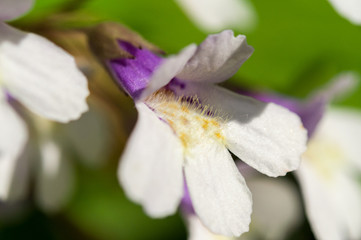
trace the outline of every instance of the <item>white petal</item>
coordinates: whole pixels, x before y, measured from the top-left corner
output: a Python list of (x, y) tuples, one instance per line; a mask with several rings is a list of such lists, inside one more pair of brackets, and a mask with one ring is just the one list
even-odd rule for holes
[(342, 157), (341, 161), (343, 160), (352, 162), (361, 172), (361, 159), (360, 161), (361, 151), (360, 145), (361, 139), (361, 112), (345, 108), (332, 108), (328, 109), (317, 130), (316, 134), (321, 136), (331, 141), (335, 144), (338, 149), (334, 148), (334, 150), (339, 150)]
[(162, 217), (175, 213), (183, 194), (183, 176), (182, 171), (183, 153), (183, 149), (180, 142), (170, 127), (156, 116), (155, 113), (142, 103), (137, 103), (136, 105), (138, 112), (138, 120), (135, 128), (128, 142), (123, 154), (118, 171), (118, 177), (128, 197), (134, 201), (141, 204), (147, 213), (153, 217)]
[(34, 0), (0, 0), (0, 20), (2, 21), (6, 20), (10, 20), (20, 16), (29, 11), (33, 4)]
[(16, 173), (17, 166), (19, 158), (23, 150), (28, 137), (28, 133), (25, 124), (15, 111), (8, 105), (4, 98), (0, 96), (0, 153), (0, 200), (7, 200), (9, 197), (13, 183)]
[(187, 184), (195, 211), (205, 226), (211, 231), (217, 234), (228, 236), (238, 236), (247, 231), (249, 225), (252, 205), (251, 194), (246, 185), (244, 179), (239, 172), (228, 150), (222, 145), (212, 140), (204, 140), (203, 142), (191, 148), (186, 156), (186, 160), (184, 170)]
[(218, 112), (220, 116), (225, 118), (223, 126), (223, 131), (226, 141), (226, 146), (238, 157), (249, 165), (261, 172), (270, 176), (275, 176), (284, 175), (288, 172), (294, 170), (299, 166), (301, 154), (305, 151), (306, 147), (307, 134), (298, 116), (286, 109), (272, 103), (265, 103), (229, 91), (223, 88), (216, 86), (211, 86), (204, 84), (195, 84), (182, 91), (186, 94), (197, 95), (203, 105), (210, 105)]
[(247, 44), (245, 36), (241, 35), (234, 37), (233, 31), (226, 30), (218, 34), (210, 35), (198, 46), (197, 51), (184, 68), (177, 76), (180, 80), (199, 82), (208, 82), (213, 83), (225, 81), (235, 74), (244, 62), (249, 58), (253, 51), (253, 48)]
[(350, 94), (353, 90), (357, 89), (357, 85), (359, 81), (359, 76), (357, 72), (350, 71), (346, 71), (340, 73), (333, 77), (327, 85), (320, 90), (315, 93), (313, 97), (316, 98), (322, 98), (327, 102), (329, 102), (335, 99), (340, 98), (341, 98)]
[(32, 185), (31, 179), (33, 172), (33, 168), (34, 160), (36, 161), (39, 155), (37, 141), (27, 141), (26, 145), (20, 157), (16, 161), (16, 165), (11, 184), (10, 191), (8, 197), (8, 202), (15, 202), (23, 200), (28, 196), (30, 188), (28, 187)]
[(114, 123), (110, 119), (108, 110), (106, 111), (107, 106), (94, 101), (90, 106), (89, 111), (83, 114), (80, 119), (77, 120), (64, 125), (63, 132), (66, 136), (65, 137), (80, 156), (79, 160), (89, 167), (98, 167), (105, 164), (107, 157), (112, 151), (111, 149), (115, 143), (113, 142), (114, 137), (113, 132)]
[(360, 239), (361, 235), (360, 227), (361, 223), (361, 194), (360, 187), (357, 183), (358, 179), (354, 179), (347, 173), (341, 173), (342, 169), (330, 179), (325, 177), (315, 168), (308, 162), (318, 160), (304, 159), (301, 166), (297, 172), (298, 177), (305, 201), (306, 211), (314, 233), (318, 239), (323, 240)]
[[(312, 139), (310, 140), (308, 149), (305, 155), (306, 160), (302, 164), (302, 166), (298, 172), (299, 179), (303, 188), (306, 204), (308, 216), (317, 235), (321, 239), (361, 239), (361, 230), (359, 227), (361, 224), (361, 193), (357, 175), (361, 169), (359, 144), (361, 133), (361, 117), (360, 112), (353, 111), (345, 109), (331, 109), (326, 113)], [(331, 227), (333, 232), (328, 231)]]
[(258, 174), (249, 179), (247, 177), (247, 183), (252, 194), (253, 202), (253, 207), (252, 220), (249, 233), (245, 233), (245, 238), (249, 235), (258, 234), (258, 239), (278, 240), (285, 239), (297, 227), (301, 224), (304, 217), (296, 186), (289, 181), (283, 178), (279, 178), (271, 179), (263, 175)]
[(180, 5), (191, 20), (201, 29), (207, 32), (216, 32), (224, 29), (231, 28), (235, 28), (245, 30), (252, 28), (255, 24), (256, 20), (256, 14), (254, 9), (250, 2), (246, 0), (195, 0), (177, 0), (176, 2)]
[(53, 212), (57, 211), (66, 204), (70, 197), (73, 189), (74, 177), (73, 167), (69, 159), (65, 158), (58, 145), (52, 141), (48, 141), (40, 144), (40, 160), (38, 168), (36, 191), (36, 199), (42, 209), (48, 212)]
[(23, 104), (31, 110), (44, 117), (62, 122), (66, 122), (78, 118), (83, 112), (87, 110), (86, 98), (89, 93), (86, 79), (76, 67), (74, 60), (71, 56), (49, 41), (44, 38), (34, 34), (21, 32), (5, 24), (0, 23), (0, 67), (1, 79), (9, 92)]
[(361, 25), (361, 1), (357, 0), (329, 0), (329, 1), (340, 15), (347, 19), (352, 23), (357, 25)]
[(204, 226), (196, 215), (189, 215), (186, 220), (187, 220), (189, 235), (188, 240), (231, 240), (234, 238), (224, 237), (226, 236), (217, 235), (211, 232)]
[(179, 54), (164, 59), (154, 72), (150, 80), (149, 81), (149, 85), (144, 90), (141, 95), (140, 100), (142, 100), (149, 96), (154, 92), (166, 85), (182, 70), (188, 61), (194, 54), (197, 48), (195, 44), (191, 44), (183, 49)]

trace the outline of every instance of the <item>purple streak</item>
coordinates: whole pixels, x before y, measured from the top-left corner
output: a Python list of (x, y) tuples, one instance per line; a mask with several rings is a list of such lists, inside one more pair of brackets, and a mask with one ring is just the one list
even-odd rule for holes
[(195, 210), (194, 210), (192, 202), (187, 185), (187, 184), (184, 177), (184, 191), (183, 198), (182, 198), (180, 206), (183, 213), (190, 214), (195, 214)]
[(136, 48), (128, 42), (120, 41), (119, 42), (120, 47), (135, 57), (132, 59), (126, 58), (110, 60), (109, 62), (109, 66), (113, 73), (117, 82), (133, 99), (137, 99), (148, 83), (152, 74), (156, 68), (161, 62), (162, 58), (153, 53), (147, 49), (143, 48), (143, 49)]

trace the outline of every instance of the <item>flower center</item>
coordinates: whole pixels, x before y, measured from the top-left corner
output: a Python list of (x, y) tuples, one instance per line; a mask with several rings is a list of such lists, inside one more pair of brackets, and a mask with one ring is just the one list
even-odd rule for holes
[(208, 105), (202, 105), (201, 101), (195, 96), (176, 96), (172, 91), (163, 89), (163, 90), (158, 91), (149, 97), (146, 102), (158, 115), (158, 116), (169, 124), (181, 141), (185, 149), (189, 148), (189, 147), (204, 143), (204, 140), (210, 138), (220, 142), (224, 142), (224, 137), (222, 133), (222, 128), (223, 118), (218, 115), (217, 112)]
[(330, 139), (323, 137), (314, 136), (310, 141), (308, 145), (307, 151), (305, 152), (305, 156), (309, 161), (317, 170), (323, 176), (328, 179), (331, 179), (335, 172), (339, 170), (342, 166), (345, 161), (345, 156), (342, 150), (338, 144), (334, 142)]

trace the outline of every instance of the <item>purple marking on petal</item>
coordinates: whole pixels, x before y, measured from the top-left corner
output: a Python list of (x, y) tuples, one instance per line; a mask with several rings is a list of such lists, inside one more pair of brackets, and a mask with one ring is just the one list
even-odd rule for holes
[(177, 78), (173, 78), (169, 83), (168, 86), (169, 88), (176, 87), (182, 90), (184, 90), (186, 87), (186, 83), (182, 81)]
[(165, 119), (159, 116), (158, 115), (158, 119), (163, 122), (167, 124), (168, 126), (169, 124), (169, 122)]
[(308, 131), (308, 135), (309, 139), (312, 136), (316, 129), (318, 124), (324, 115), (325, 109), (329, 101), (324, 98), (320, 96), (318, 98), (317, 96), (309, 100), (308, 102), (304, 103), (302, 108), (300, 108), (298, 112), (296, 112), (300, 117), (302, 121), (304, 126)]
[(119, 42), (120, 47), (134, 56), (134, 58), (132, 59), (125, 58), (121, 59), (114, 59), (109, 61), (109, 66), (113, 73), (116, 79), (116, 83), (122, 87), (133, 99), (137, 99), (141, 93), (148, 84), (149, 81), (152, 74), (156, 68), (161, 62), (162, 58), (153, 53), (147, 49), (143, 48), (143, 49), (136, 48), (128, 42), (120, 41)]
[(252, 92), (242, 91), (238, 93), (240, 93), (243, 95), (249, 96), (261, 101), (266, 102), (271, 102), (282, 106), (288, 109), (293, 112), (297, 113), (298, 111), (301, 107), (301, 103), (298, 101), (294, 99), (284, 96), (277, 94), (261, 92)]
[(5, 91), (5, 97), (7, 102), (11, 102), (16, 101), (14, 97), (7, 91), (5, 89), (4, 93)]
[(189, 192), (185, 178), (184, 179), (184, 194), (180, 204), (180, 206), (183, 212), (187, 214), (195, 214), (195, 212)]
[(176, 93), (185, 89), (186, 87), (186, 83), (182, 81), (177, 78), (173, 78), (165, 87), (164, 85), (164, 88), (170, 91), (171, 91), (176, 94)]
[(307, 101), (306, 102), (294, 99), (284, 96), (276, 94), (260, 92), (260, 93), (242, 90), (238, 92), (244, 95), (249, 96), (261, 101), (266, 102), (271, 102), (282, 106), (297, 114), (301, 119), (304, 126), (308, 132), (308, 138), (310, 138), (313, 134), (316, 129), (318, 124), (323, 116), (325, 108), (328, 103), (327, 99), (321, 95), (316, 96)]
[(8, 90), (4, 89), (3, 91), (6, 102), (7, 102), (12, 105), (18, 101), (16, 99)]

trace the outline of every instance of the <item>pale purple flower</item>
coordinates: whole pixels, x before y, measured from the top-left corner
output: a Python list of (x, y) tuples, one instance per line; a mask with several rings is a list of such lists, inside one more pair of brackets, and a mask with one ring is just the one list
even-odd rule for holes
[(234, 74), (254, 50), (247, 45), (245, 36), (233, 36), (233, 32), (228, 30), (208, 37), (198, 47), (193, 44), (185, 48), (177, 55), (164, 58), (155, 55), (146, 49), (139, 49), (120, 41), (119, 46), (133, 55), (135, 59), (126, 59), (110, 60), (108, 64), (119, 85), (134, 99), (138, 114), (138, 120), (122, 156), (118, 172), (119, 180), (129, 198), (142, 205), (146, 212), (153, 217), (165, 217), (175, 212), (184, 194), (184, 177), (187, 184), (195, 212), (205, 226), (213, 232), (228, 236), (238, 236), (248, 230), (252, 205), (251, 195), (229, 152), (232, 152), (245, 162), (264, 174), (274, 177), (283, 175), (298, 168), (301, 154), (305, 149), (306, 133), (298, 116), (285, 109), (274, 104), (266, 104), (248, 97), (233, 93), (214, 84), (225, 81)]

